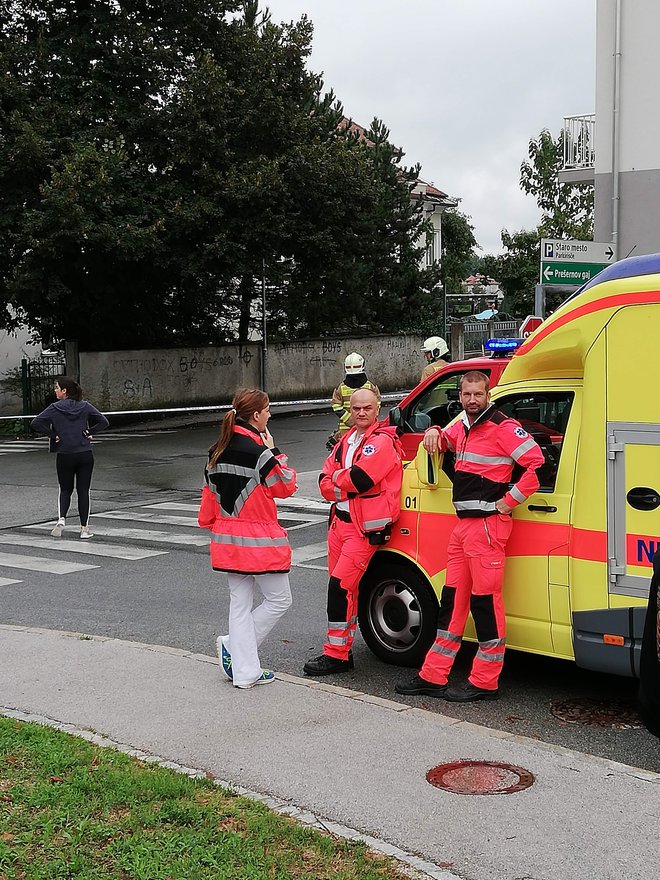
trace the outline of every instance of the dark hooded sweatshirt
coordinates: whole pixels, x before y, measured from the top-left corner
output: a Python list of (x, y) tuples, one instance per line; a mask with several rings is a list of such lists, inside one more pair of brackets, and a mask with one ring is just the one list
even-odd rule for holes
[[(31, 422), (31, 429), (38, 433), (47, 434), (51, 441), (49, 450), (64, 454), (91, 451), (91, 436), (108, 427), (109, 423), (105, 416), (86, 400), (78, 401), (64, 398), (50, 405)], [(55, 437), (59, 437), (59, 442), (55, 442)]]

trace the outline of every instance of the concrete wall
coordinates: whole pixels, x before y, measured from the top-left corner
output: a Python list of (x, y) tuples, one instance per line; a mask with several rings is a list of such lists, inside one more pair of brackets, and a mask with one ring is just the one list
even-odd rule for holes
[[(258, 343), (244, 346), (232, 345), (205, 348), (110, 352), (80, 352), (80, 380), (86, 397), (102, 410), (117, 411), (228, 403), (238, 387), (261, 387), (261, 351)], [(418, 381), (425, 362), (421, 353), (422, 336), (403, 336), (312, 340), (273, 344), (268, 348), (266, 389), (273, 400), (302, 399), (329, 397), (344, 375), (344, 358), (353, 350), (365, 357), (367, 374), (384, 391), (397, 391), (414, 387)]]
[(221, 347), (105, 352), (80, 352), (80, 381), (86, 397), (102, 410), (111, 411), (164, 408), (169, 406), (214, 404), (229, 401), (236, 387), (253, 387), (259, 385), (260, 355), (258, 345), (239, 346), (230, 345)]

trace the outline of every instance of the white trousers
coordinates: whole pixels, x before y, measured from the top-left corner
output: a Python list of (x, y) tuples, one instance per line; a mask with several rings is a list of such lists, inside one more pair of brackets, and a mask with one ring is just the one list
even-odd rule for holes
[[(222, 639), (232, 658), (233, 685), (251, 685), (261, 676), (262, 669), (258, 654), (258, 648), (277, 622), (290, 607), (292, 600), (288, 574), (284, 573), (256, 575), (228, 573), (230, 596), (229, 623), (229, 635)], [(253, 610), (253, 606), (257, 587), (265, 600)]]

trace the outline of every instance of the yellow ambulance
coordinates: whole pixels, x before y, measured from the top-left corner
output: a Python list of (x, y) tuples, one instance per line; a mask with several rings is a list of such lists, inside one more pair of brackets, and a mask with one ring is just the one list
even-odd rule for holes
[[(507, 366), (491, 397), (500, 409), (521, 423), (542, 447), (546, 460), (539, 473), (540, 489), (514, 511), (514, 529), (507, 547), (504, 590), (508, 648), (576, 661), (581, 667), (631, 676), (638, 674), (641, 637), (654, 553), (660, 546), (660, 254), (623, 260), (605, 269), (573, 295), (524, 342)], [(435, 638), (438, 598), (444, 582), (448, 537), (456, 520), (451, 497), (451, 461), (426, 454), (421, 445), (416, 458), (405, 466), (401, 512), (388, 545), (376, 553), (360, 587), (359, 623), (364, 639), (375, 654), (391, 664), (418, 666)]]

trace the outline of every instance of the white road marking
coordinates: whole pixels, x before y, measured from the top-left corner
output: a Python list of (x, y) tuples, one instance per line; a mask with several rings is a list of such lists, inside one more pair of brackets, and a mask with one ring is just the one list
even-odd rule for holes
[(4, 578), (0, 578), (0, 586), (7, 586), (13, 584), (17, 584), (22, 583), (22, 581), (13, 579)]
[[(304, 512), (298, 513), (278, 510), (278, 519), (284, 524), (288, 531), (298, 530), (311, 527), (327, 520), (327, 516), (319, 514), (311, 514)], [(199, 508), (199, 504), (192, 504), (180, 502), (163, 502), (155, 504), (143, 505), (144, 509), (190, 511), (197, 514)], [(150, 521), (164, 523), (170, 519), (154, 519)], [(289, 521), (298, 523), (298, 524), (287, 527), (285, 523)], [(302, 518), (303, 522), (299, 522)]]
[[(14, 441), (10, 440), (0, 441), (0, 455), (15, 453), (26, 453), (34, 451), (38, 451), (42, 452), (48, 448), (48, 437), (42, 437), (31, 440), (20, 440)], [(108, 432), (100, 433), (91, 440), (93, 445), (105, 442), (110, 442), (127, 440), (135, 438), (145, 438), (153, 436), (149, 433), (133, 433), (123, 434)], [(178, 429), (161, 430), (159, 433), (176, 433)]]
[(143, 509), (166, 510), (171, 510), (188, 511), (197, 513), (199, 509), (199, 503), (195, 504), (179, 502), (173, 502), (164, 502), (152, 504), (142, 505)]
[[(93, 521), (92, 528), (95, 535), (113, 538), (125, 538), (135, 540), (151, 541), (155, 543), (176, 544), (200, 546), (206, 546), (210, 540), (205, 534), (195, 535), (171, 533), (163, 531), (140, 529), (104, 527)], [(23, 526), (26, 529), (51, 531), (55, 521), (51, 523)]]
[(58, 539), (33, 536), (22, 536), (0, 535), (0, 544), (33, 547), (44, 549), (71, 552), (129, 560), (135, 560), (167, 554), (167, 551), (150, 550), (99, 542), (94, 539), (86, 540), (77, 539), (73, 540)]
[(324, 541), (323, 543), (312, 544), (293, 549), (293, 564), (297, 565), (308, 562), (312, 560), (322, 558), (327, 555), (327, 545)]
[(300, 515), (294, 515), (288, 516), (279, 511), (278, 515), (278, 519), (287, 531), (287, 532), (314, 527), (320, 523), (325, 523), (327, 519), (325, 516), (317, 517), (311, 519), (307, 515), (304, 522), (293, 525), (287, 525), (287, 520), (300, 520)]
[(108, 511), (101, 513), (94, 513), (93, 520), (93, 525), (98, 520), (103, 518), (134, 521), (142, 521), (157, 524), (163, 524), (183, 526), (198, 529), (197, 518), (171, 515), (171, 516), (164, 515), (160, 516), (147, 512), (142, 512), (138, 510), (130, 510), (120, 510)]
[[(312, 512), (314, 511), (327, 513), (330, 507), (330, 503), (322, 500), (303, 497), (293, 496), (285, 499), (275, 498), (277, 506), (286, 508), (301, 509)], [(173, 510), (197, 512), (199, 508), (199, 503), (195, 504), (179, 502), (162, 502), (143, 506), (147, 509), (162, 510)]]
[(43, 558), (0, 552), (0, 566), (45, 572), (52, 574), (67, 574), (79, 571), (99, 568), (95, 565), (74, 563), (45, 558)]
[(330, 507), (330, 503), (323, 500), (301, 496), (293, 496), (285, 499), (276, 499), (276, 504), (279, 506), (295, 508), (299, 508), (311, 511), (324, 511), (327, 513)]

